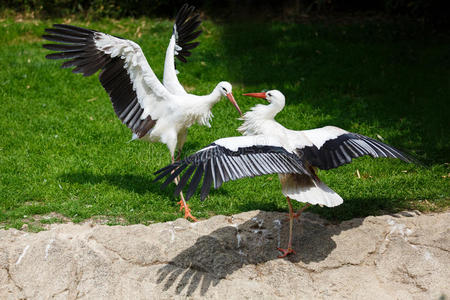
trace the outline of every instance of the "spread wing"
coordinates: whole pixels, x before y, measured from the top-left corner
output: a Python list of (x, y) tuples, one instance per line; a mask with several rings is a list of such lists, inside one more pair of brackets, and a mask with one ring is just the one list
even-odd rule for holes
[(177, 14), (175, 23), (173, 27), (173, 32), (166, 53), (163, 82), (165, 87), (173, 94), (181, 95), (186, 94), (186, 92), (178, 80), (176, 66), (174, 57), (177, 57), (181, 61), (185, 63), (188, 60), (185, 58), (191, 55), (190, 51), (198, 46), (200, 42), (191, 42), (194, 40), (201, 34), (201, 30), (196, 31), (201, 23), (198, 13), (194, 13), (196, 7), (184, 4), (178, 12)]
[(164, 188), (186, 169), (179, 182), (175, 192), (177, 195), (187, 184), (187, 182), (192, 175), (188, 190), (185, 196), (187, 200), (193, 195), (203, 176), (203, 184), (201, 190), (201, 199), (204, 200), (209, 193), (211, 184), (218, 188), (225, 182), (246, 177), (251, 177), (275, 173), (282, 173), (286, 174), (290, 173), (305, 174), (311, 175), (307, 170), (298, 156), (282, 147), (278, 140), (265, 136), (241, 136), (220, 139), (183, 160), (170, 165), (155, 172), (158, 175), (155, 181), (167, 177), (162, 186)]
[(101, 70), (99, 77), (101, 84), (109, 95), (116, 114), (122, 122), (128, 126), (138, 137), (144, 136), (155, 124), (157, 120), (166, 114), (173, 96), (160, 82), (149, 65), (140, 47), (132, 41), (113, 36), (93, 30), (62, 24), (55, 24), (52, 28), (44, 29), (48, 34), (42, 37), (48, 40), (60, 44), (44, 44), (44, 48), (58, 52), (46, 55), (47, 59), (69, 59), (62, 64), (63, 68), (75, 67), (72, 72), (81, 73), (85, 76), (89, 76)]
[(298, 152), (301, 157), (315, 167), (326, 170), (338, 167), (351, 162), (353, 158), (362, 157), (360, 156), (368, 155), (374, 158), (383, 157), (397, 158), (410, 163), (415, 161), (414, 159), (391, 146), (371, 138), (358, 134), (349, 132), (337, 127), (331, 126), (326, 127), (296, 132), (297, 136), (295, 138), (298, 143), (296, 146)]

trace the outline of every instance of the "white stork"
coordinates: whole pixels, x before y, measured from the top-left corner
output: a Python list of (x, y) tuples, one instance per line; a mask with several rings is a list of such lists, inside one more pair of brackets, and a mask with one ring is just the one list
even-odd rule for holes
[[(312, 203), (332, 207), (342, 204), (343, 199), (316, 176), (315, 168), (327, 170), (349, 163), (354, 158), (369, 155), (375, 158), (380, 157), (387, 157), (398, 158), (406, 162), (412, 162), (412, 159), (394, 148), (381, 142), (359, 134), (349, 132), (337, 127), (331, 126), (309, 130), (295, 131), (286, 128), (273, 119), (285, 107), (285, 96), (277, 90), (272, 90), (264, 93), (252, 93), (243, 95), (265, 99), (270, 103), (266, 105), (258, 104), (242, 117), (244, 123), (237, 129), (245, 136), (223, 138), (216, 141), (192, 155), (184, 159), (157, 171), (158, 176), (155, 180), (168, 176), (162, 187), (167, 185), (187, 167), (186, 171), (182, 176), (176, 189), (176, 193), (180, 192), (195, 171), (186, 194), (186, 200), (192, 196), (203, 177), (203, 184), (201, 188), (201, 200), (205, 199), (209, 192), (212, 183), (218, 189), (225, 181), (274, 173), (278, 173), (282, 188), (282, 192), (286, 197), (289, 208), (290, 229), (287, 249), (277, 248), (283, 253), (280, 257), (284, 257), (291, 253), (295, 253), (292, 247), (292, 234), (293, 218), (298, 218), (303, 210)], [(290, 199), (306, 203), (305, 207), (294, 214)]]
[[(99, 77), (101, 84), (109, 95), (116, 114), (119, 118), (133, 133), (133, 139), (142, 139), (151, 142), (162, 142), (168, 146), (173, 164), (176, 149), (180, 153), (186, 138), (188, 128), (195, 123), (210, 127), (210, 121), (213, 116), (211, 112), (212, 107), (223, 97), (227, 97), (240, 113), (240, 109), (232, 94), (232, 85), (227, 82), (220, 82), (209, 95), (201, 96), (188, 94), (178, 80), (174, 57), (178, 58), (181, 62), (186, 62), (186, 57), (191, 55), (191, 50), (198, 46), (198, 42), (190, 42), (199, 36), (202, 31), (195, 31), (200, 24), (199, 15), (194, 12), (195, 8), (186, 4), (178, 11), (166, 55), (164, 68), (163, 85), (158, 79), (148, 63), (139, 45), (131, 41), (94, 30), (61, 24), (56, 24), (52, 27), (44, 30), (51, 35), (44, 35), (43, 38), (61, 44), (47, 44), (43, 45), (46, 49), (60, 51), (45, 56), (49, 59), (70, 59), (62, 64), (63, 68), (75, 67), (72, 72), (89, 76), (101, 70)], [(185, 217), (194, 219), (181, 193), (180, 210), (185, 208)]]

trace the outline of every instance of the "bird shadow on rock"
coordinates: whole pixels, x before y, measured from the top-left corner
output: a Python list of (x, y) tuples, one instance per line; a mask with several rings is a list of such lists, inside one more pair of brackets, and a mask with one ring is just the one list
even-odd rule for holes
[[(163, 290), (167, 291), (174, 286), (177, 295), (191, 296), (200, 286), (200, 294), (205, 295), (209, 288), (216, 285), (223, 279), (231, 275), (236, 271), (249, 265), (253, 266), (273, 260), (279, 260), (277, 247), (286, 247), (289, 230), (289, 223), (285, 213), (259, 211), (255, 216), (245, 219), (239, 218), (246, 213), (232, 217), (217, 216), (223, 222), (225, 217), (230, 226), (220, 227), (198, 238), (194, 245), (182, 251), (167, 264), (158, 271), (157, 283), (164, 285)], [(299, 220), (294, 222), (293, 247), (297, 253), (284, 258), (295, 264), (301, 264), (305, 265), (323, 262), (337, 246), (332, 236), (339, 235), (342, 231), (357, 227), (362, 223), (364, 219), (354, 219), (343, 223), (339, 225), (335, 225), (311, 213), (304, 213)], [(216, 227), (213, 218), (204, 222), (212, 222), (204, 227), (211, 228)]]

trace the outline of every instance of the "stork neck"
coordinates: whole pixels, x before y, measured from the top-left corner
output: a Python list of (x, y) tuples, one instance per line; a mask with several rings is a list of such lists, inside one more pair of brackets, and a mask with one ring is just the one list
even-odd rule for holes
[(198, 101), (196, 105), (196, 109), (198, 112), (206, 110), (207, 111), (211, 110), (214, 105), (215, 104), (220, 101), (221, 97), (221, 93), (215, 89), (210, 94), (202, 96), (199, 96)]
[(283, 109), (283, 106), (282, 106), (278, 104), (272, 103), (268, 105), (258, 105), (253, 108), (252, 107), (253, 117), (260, 119), (273, 120), (278, 113)]
[(245, 113), (243, 117), (242, 116), (243, 124), (237, 130), (244, 135), (249, 135), (270, 134), (274, 129), (275, 123), (278, 124), (274, 119), (278, 112), (282, 110), (283, 106), (272, 103), (268, 105), (259, 104), (251, 108), (251, 110)]
[(272, 114), (271, 118), (274, 118), (277, 114), (282, 111), (284, 107), (284, 103), (283, 105), (272, 103), (271, 104), (267, 106), (270, 107), (270, 113)]
[(188, 102), (183, 102), (182, 105), (187, 105), (186, 109), (192, 114), (195, 115), (199, 114), (203, 114), (211, 110), (212, 106), (216, 103), (221, 99), (221, 94), (217, 91), (213, 91), (212, 93), (205, 95), (200, 96), (194, 95), (190, 95), (190, 99), (192, 99)]
[(211, 107), (218, 102), (219, 102), (222, 96), (221, 92), (216, 88), (207, 96), (206, 102), (211, 105)]
[(210, 127), (210, 122), (213, 116), (211, 110), (214, 104), (218, 102), (221, 98), (221, 93), (215, 89), (210, 94), (202, 96), (194, 96), (193, 102), (189, 106), (185, 111), (187, 115), (191, 115), (195, 121), (201, 125), (205, 125)]

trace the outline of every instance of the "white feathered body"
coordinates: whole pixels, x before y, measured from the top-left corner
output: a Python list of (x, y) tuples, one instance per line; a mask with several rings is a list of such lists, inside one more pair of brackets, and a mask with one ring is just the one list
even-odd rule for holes
[(125, 67), (129, 75), (138, 99), (144, 110), (140, 118), (144, 119), (150, 116), (157, 124), (140, 139), (152, 142), (160, 142), (166, 144), (173, 156), (175, 149), (180, 150), (185, 142), (188, 128), (196, 123), (210, 127), (210, 122), (212, 118), (211, 107), (221, 99), (221, 93), (215, 88), (211, 94), (203, 96), (188, 94), (178, 81), (174, 66), (175, 36), (171, 37), (166, 55), (163, 85), (151, 69), (139, 45), (129, 40), (121, 40), (110, 35), (98, 32), (95, 41), (98, 49), (108, 54), (113, 58), (118, 56), (125, 61)]
[[(277, 105), (273, 103), (270, 105), (263, 105), (259, 104), (254, 107), (242, 117), (243, 123), (237, 130), (247, 136), (261, 135), (277, 139), (280, 144), (287, 150), (298, 155), (297, 149), (302, 145), (306, 146), (314, 145), (313, 140), (326, 140), (326, 138), (318, 136), (317, 133), (328, 132), (330, 138), (335, 134), (337, 136), (345, 131), (339, 128), (331, 126), (326, 127), (330, 130), (312, 132), (312, 130), (298, 131), (291, 130), (286, 128), (274, 120), (275, 115), (283, 109), (284, 105)], [(323, 205), (331, 207), (339, 205), (344, 201), (341, 197), (316, 177), (317, 181), (305, 174), (278, 174), (282, 187), (282, 192), (285, 196), (300, 202)], [(310, 166), (311, 171), (315, 176), (315, 170)]]
[(62, 64), (62, 68), (75, 67), (72, 72), (90, 76), (100, 70), (99, 78), (102, 85), (109, 96), (117, 116), (133, 132), (133, 139), (141, 139), (153, 142), (161, 142), (167, 145), (172, 157), (177, 149), (181, 149), (186, 139), (187, 129), (195, 123), (210, 127), (210, 121), (212, 117), (211, 107), (223, 97), (227, 97), (240, 112), (239, 108), (232, 95), (232, 86), (227, 82), (220, 82), (209, 95), (201, 96), (188, 94), (179, 81), (177, 76), (178, 72), (175, 67), (175, 56), (182, 62), (187, 62), (186, 57), (190, 56), (192, 49), (196, 48), (199, 43), (193, 41), (201, 34), (201, 30), (196, 31), (201, 23), (194, 7), (186, 4), (178, 11), (170, 40), (166, 52), (163, 81), (159, 81), (152, 69), (139, 45), (132, 41), (94, 30), (74, 26), (66, 24), (56, 24), (51, 28), (47, 28), (46, 32), (51, 34), (42, 36), (48, 40), (59, 44), (44, 44), (44, 48), (59, 52), (46, 55), (50, 59), (70, 59)]

